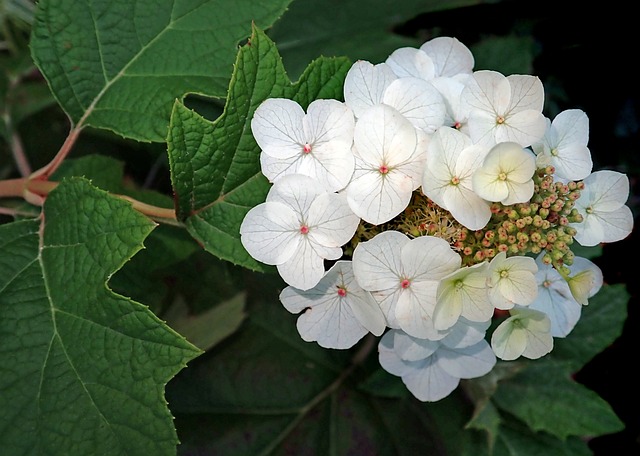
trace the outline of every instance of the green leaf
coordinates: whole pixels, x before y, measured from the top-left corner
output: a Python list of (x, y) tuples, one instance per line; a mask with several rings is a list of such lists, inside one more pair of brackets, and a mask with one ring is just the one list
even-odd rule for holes
[(246, 293), (239, 293), (234, 297), (219, 304), (204, 312), (194, 315), (190, 314), (188, 307), (183, 300), (177, 300), (164, 316), (166, 323), (197, 347), (205, 351), (210, 349), (238, 329), (246, 316), (244, 309)]
[(521, 419), (534, 431), (542, 430), (563, 439), (569, 436), (597, 436), (622, 430), (624, 425), (612, 410), (610, 405), (595, 393), (570, 378), (570, 370), (566, 363), (559, 363), (549, 360), (537, 360), (510, 381), (502, 383), (493, 397), (493, 402), (501, 409)]
[(344, 78), (351, 62), (343, 58), (320, 58), (311, 64), (297, 83), (292, 85), (286, 74), (274, 43), (255, 27), (250, 43), (240, 49), (229, 89), (227, 102), (222, 116), (212, 122), (187, 108), (180, 102), (176, 102), (172, 115), (168, 140), (168, 150), (178, 217), (184, 220), (190, 233), (211, 253), (222, 259), (256, 270), (269, 270), (248, 255), (240, 243), (239, 227), (248, 210), (264, 200), (270, 184), (260, 171), (259, 155), (260, 151), (250, 131), (250, 120), (257, 106), (268, 97), (284, 97), (294, 99), (304, 107), (317, 98), (341, 98)]
[[(295, 327), (296, 316), (289, 314), (276, 300), (281, 282), (269, 282), (270, 276), (253, 274), (247, 271), (248, 317), (240, 330), (184, 370), (168, 385), (167, 392), (180, 438), (179, 454), (223, 454), (227, 456), (305, 454), (364, 454), (412, 456), (416, 454), (460, 454), (464, 446), (474, 450), (469, 454), (480, 454), (479, 449), (486, 447), (482, 433), (462, 429), (471, 412), (471, 407), (462, 395), (455, 394), (438, 403), (421, 403), (408, 393), (401, 399), (382, 398), (364, 391), (360, 388), (363, 379), (369, 377), (368, 361), (377, 366), (376, 339), (372, 337), (365, 338), (351, 350), (327, 350), (301, 339)], [(352, 364), (366, 355), (365, 362)]]
[(74, 159), (68, 159), (62, 162), (59, 168), (51, 175), (51, 180), (58, 181), (71, 177), (84, 177), (90, 181), (92, 185), (107, 191), (117, 193), (122, 193), (123, 187), (124, 163), (111, 157), (103, 155), (92, 155)]
[(5, 454), (108, 455), (174, 455), (177, 439), (172, 419), (164, 398), (164, 387), (172, 377), (201, 352), (164, 324), (144, 306), (112, 292), (107, 285), (108, 278), (144, 246), (142, 242), (155, 226), (152, 222), (132, 209), (130, 204), (95, 188), (81, 177), (64, 181), (49, 194), (43, 209), (43, 224), (38, 220), (25, 220), (0, 226), (0, 244), (3, 254), (0, 258), (0, 391), (0, 446)]
[[(575, 437), (570, 437), (565, 440), (561, 440), (542, 432), (533, 432), (516, 420), (510, 420), (501, 427), (501, 431), (496, 443), (492, 456), (539, 456), (543, 455), (564, 456), (589, 456), (593, 454), (589, 448), (585, 440)], [(475, 456), (473, 453), (468, 456)]]
[(112, 130), (122, 136), (144, 141), (165, 141), (173, 101), (189, 92), (221, 97), (225, 95), (231, 67), (239, 42), (249, 35), (252, 21), (264, 28), (270, 26), (284, 11), (290, 0), (274, 0), (267, 2), (256, 2), (252, 0), (156, 0), (152, 2), (140, 2), (97, 0), (41, 0), (38, 4), (32, 35), (31, 47), (34, 60), (47, 80), (56, 99), (75, 124)]
[(293, 78), (302, 73), (307, 63), (319, 55), (347, 56), (352, 60), (362, 59), (375, 63), (383, 62), (388, 55), (398, 48), (407, 46), (418, 47), (424, 42), (418, 38), (406, 36), (393, 32), (399, 26), (421, 14), (486, 3), (484, 0), (404, 0), (400, 2), (390, 2), (386, 0), (368, 0), (365, 5), (361, 0), (297, 0), (292, 3), (286, 13), (269, 31), (270, 38), (277, 43), (289, 73)]

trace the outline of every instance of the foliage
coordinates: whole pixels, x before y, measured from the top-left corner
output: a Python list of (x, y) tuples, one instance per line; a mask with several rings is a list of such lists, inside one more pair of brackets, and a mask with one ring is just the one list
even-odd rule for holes
[[(463, 383), (453, 395), (439, 402), (422, 403), (409, 394), (400, 380), (379, 368), (372, 335), (350, 350), (327, 350), (299, 338), (294, 317), (277, 301), (284, 284), (271, 268), (252, 259), (240, 244), (239, 225), (247, 211), (264, 200), (270, 185), (260, 172), (259, 149), (249, 129), (254, 109), (268, 97), (284, 97), (306, 106), (318, 98), (341, 98), (345, 74), (354, 60), (382, 61), (394, 48), (420, 45), (421, 38), (396, 35), (390, 29), (425, 13), (462, 8), (483, 2), (476, 0), (408, 1), (390, 10), (389, 2), (280, 0), (265, 2), (226, 0), (128, 1), (40, 0), (30, 29), (31, 15), (1, 17), (8, 51), (0, 55), (0, 134), (7, 148), (0, 150), (0, 380), (0, 448), (8, 455), (321, 454), (553, 454), (582, 455), (590, 452), (585, 439), (620, 431), (624, 426), (607, 402), (571, 377), (620, 335), (626, 316), (627, 290), (621, 285), (605, 285), (584, 309), (577, 328), (543, 360), (502, 362), (487, 376)], [(519, 55), (503, 67), (505, 72), (529, 71), (531, 43), (522, 37), (490, 38), (478, 43), (479, 56), (491, 67), (496, 49)], [(0, 1), (7, 11), (33, 11), (32, 3)]]

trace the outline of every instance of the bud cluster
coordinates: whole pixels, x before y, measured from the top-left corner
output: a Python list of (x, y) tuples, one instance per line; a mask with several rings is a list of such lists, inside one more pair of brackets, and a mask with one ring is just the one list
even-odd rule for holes
[(491, 204), (492, 217), (484, 229), (473, 231), (467, 229), (454, 219), (449, 212), (436, 205), (419, 190), (415, 190), (411, 202), (404, 212), (386, 224), (375, 226), (362, 221), (345, 254), (349, 254), (359, 242), (371, 239), (378, 233), (389, 230), (396, 230), (404, 233), (411, 237), (434, 236), (444, 239), (462, 256), (463, 265), (468, 266), (493, 258), (498, 252), (505, 252), (510, 255), (538, 254), (545, 250), (544, 262), (552, 265), (561, 272), (567, 272), (564, 267), (572, 265), (574, 254), (570, 249), (576, 230), (568, 224), (582, 222), (582, 217), (574, 207), (584, 185), (581, 181), (564, 183), (553, 179), (554, 170), (552, 166), (538, 169), (533, 177), (534, 185), (534, 194), (529, 202), (506, 206), (500, 203)]

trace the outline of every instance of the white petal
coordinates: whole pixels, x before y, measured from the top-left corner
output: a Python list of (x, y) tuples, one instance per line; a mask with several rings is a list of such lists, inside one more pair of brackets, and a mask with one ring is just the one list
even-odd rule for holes
[(542, 262), (544, 252), (537, 257), (536, 261), (539, 269), (536, 276), (539, 286), (538, 296), (527, 308), (537, 310), (544, 313), (549, 317), (551, 324), (550, 332), (553, 337), (565, 337), (572, 331), (579, 319), (581, 314), (581, 305), (573, 298), (567, 282), (551, 265), (547, 265)]
[(446, 107), (444, 100), (439, 91), (431, 84), (423, 79), (411, 77), (396, 79), (389, 85), (384, 94), (383, 102), (395, 108), (401, 113), (416, 127), (428, 133), (432, 133), (439, 127), (443, 125), (445, 119)]
[(354, 153), (366, 163), (378, 169), (383, 164), (389, 167), (406, 161), (414, 154), (417, 142), (415, 128), (404, 116), (393, 107), (385, 105), (376, 105), (366, 110), (361, 117), (357, 120), (354, 132)]
[[(364, 317), (366, 321), (374, 326), (377, 335), (381, 335), (385, 327), (384, 318), (379, 308), (369, 293), (364, 291), (356, 284), (351, 271), (350, 262), (339, 261), (330, 269), (315, 287), (307, 291), (303, 291), (290, 287), (285, 288), (280, 295), (280, 299), (286, 309), (293, 313), (305, 312), (297, 319), (297, 328), (304, 341), (316, 341), (323, 347), (340, 349), (349, 348), (359, 341), (370, 329), (358, 318), (366, 314), (368, 310), (372, 310), (378, 314)], [(339, 293), (340, 289), (344, 292), (344, 296)], [(367, 309), (362, 308), (363, 304)]]
[(450, 245), (444, 240), (440, 238), (432, 236), (423, 236), (413, 239), (402, 247), (401, 256), (404, 273), (414, 283), (420, 281), (436, 281), (459, 269), (461, 264), (461, 257), (451, 249)]
[(283, 263), (292, 257), (297, 248), (301, 238), (299, 221), (294, 211), (282, 203), (276, 202), (266, 202), (252, 208), (243, 219), (240, 229), (241, 241), (244, 247), (253, 258), (266, 264), (274, 265)]
[(251, 121), (251, 129), (254, 137), (263, 152), (277, 158), (286, 158), (294, 156), (300, 153), (304, 145), (309, 140), (304, 136), (303, 125), (304, 111), (300, 105), (293, 100), (278, 98), (268, 98), (258, 106)]
[(507, 78), (503, 75), (495, 71), (481, 70), (473, 73), (462, 93), (462, 100), (471, 108), (489, 114), (495, 124), (497, 115), (504, 115), (505, 112), (511, 100), (511, 86)]
[(483, 167), (475, 171), (472, 177), (473, 189), (476, 194), (487, 201), (499, 202), (505, 199), (509, 196), (509, 188), (506, 182), (498, 178), (495, 172)]
[(423, 50), (407, 47), (403, 47), (392, 52), (385, 62), (394, 72), (399, 78), (408, 77), (414, 77), (429, 80), (435, 77), (435, 66), (433, 61)]
[(542, 82), (538, 77), (529, 75), (510, 75), (506, 76), (511, 88), (511, 95), (510, 104), (507, 110), (509, 112), (519, 112), (527, 110), (533, 110), (541, 112), (544, 104), (544, 88)]
[(599, 220), (603, 230), (604, 235), (601, 241), (607, 243), (616, 242), (625, 238), (632, 232), (634, 220), (632, 212), (628, 206), (623, 206), (616, 210), (604, 213), (598, 212)]
[(383, 175), (376, 169), (366, 170), (361, 160), (357, 158), (355, 171), (351, 182), (347, 187), (347, 200), (352, 211), (364, 220), (372, 224), (377, 225), (387, 222), (402, 212), (409, 204), (413, 190), (419, 183), (399, 170), (393, 170)]
[(491, 323), (490, 319), (483, 322), (476, 322), (470, 321), (463, 317), (460, 317), (454, 326), (446, 332), (446, 336), (440, 340), (440, 343), (450, 348), (458, 349), (474, 345), (485, 339), (486, 332)]
[(360, 117), (367, 108), (382, 103), (382, 98), (385, 90), (393, 80), (397, 79), (397, 77), (390, 67), (384, 63), (375, 65), (362, 59), (354, 63), (347, 73), (344, 85), (344, 94), (345, 102), (353, 111), (356, 117)]
[(456, 220), (465, 227), (471, 230), (479, 230), (485, 227), (491, 218), (491, 212), (489, 203), (470, 189), (459, 185), (455, 186), (450, 186), (444, 194), (444, 201), (446, 206)]
[(307, 176), (296, 174), (281, 177), (272, 187), (267, 194), (266, 202), (279, 202), (291, 207), (294, 211), (301, 219), (305, 218), (308, 211), (312, 203), (318, 195), (326, 192), (322, 185), (316, 180)]
[(396, 231), (385, 231), (378, 234), (371, 240), (359, 243), (354, 250), (352, 263), (356, 280), (363, 289), (373, 291), (396, 289), (403, 272), (401, 260), (401, 249), (409, 240), (408, 236)]
[(401, 328), (408, 334), (414, 337), (435, 340), (441, 339), (446, 334), (441, 334), (435, 328), (431, 317), (436, 303), (436, 297), (438, 281), (434, 280), (432, 281), (422, 281), (418, 283), (414, 283), (408, 288), (403, 290), (399, 295), (396, 307), (395, 316)]
[(618, 209), (627, 201), (629, 194), (629, 179), (625, 174), (610, 170), (602, 170), (593, 173), (584, 180), (587, 194), (591, 194), (591, 205), (596, 206), (598, 211), (612, 211)]
[(406, 370), (402, 376), (403, 381), (411, 393), (419, 400), (433, 402), (441, 400), (447, 396), (457, 388), (460, 379), (449, 374), (436, 363), (435, 355), (425, 360), (412, 363), (410, 363), (411, 370)]
[(526, 349), (527, 341), (526, 333), (513, 326), (511, 316), (501, 323), (494, 331), (491, 338), (491, 345), (494, 352), (497, 357), (505, 361), (514, 360), (521, 356)]
[(555, 175), (564, 179), (573, 180), (582, 180), (592, 172), (593, 164), (590, 151), (586, 146), (575, 143), (559, 146), (557, 150), (558, 156), (552, 157), (551, 162), (556, 170)]
[(323, 257), (318, 254), (309, 240), (302, 236), (302, 242), (299, 242), (296, 250), (290, 258), (286, 261), (277, 265), (278, 272), (282, 278), (287, 284), (304, 291), (313, 288), (321, 280), (324, 275), (324, 264)]
[(437, 352), (438, 363), (446, 372), (455, 377), (467, 379), (480, 377), (490, 372), (496, 363), (496, 357), (489, 344), (483, 340), (472, 346), (454, 350), (443, 346)]
[(423, 51), (433, 60), (435, 67), (435, 72), (437, 76), (451, 77), (463, 73), (471, 73), (475, 62), (473, 55), (469, 49), (462, 43), (458, 39), (450, 37), (436, 37), (423, 44), (420, 48)]
[(451, 328), (461, 315), (472, 321), (482, 322), (490, 320), (494, 309), (489, 299), (486, 282), (487, 276), (488, 263), (485, 262), (457, 270), (441, 281), (438, 289), (437, 302), (433, 317), (435, 327), (441, 330)]
[(354, 235), (361, 220), (351, 211), (344, 195), (332, 193), (324, 193), (316, 197), (309, 209), (307, 217), (307, 221), (309, 230), (308, 235), (312, 237), (316, 242), (322, 245), (332, 247), (340, 247), (347, 243)]
[(437, 351), (440, 346), (440, 342), (411, 337), (403, 331), (399, 330), (394, 330), (393, 348), (396, 354), (404, 361), (418, 361), (427, 358)]
[(385, 333), (380, 340), (378, 347), (378, 357), (381, 367), (390, 373), (397, 376), (401, 376), (406, 372), (411, 372), (412, 370), (411, 366), (406, 362), (401, 359), (394, 349), (394, 339), (395, 331), (392, 330)]
[(540, 111), (530, 110), (516, 112), (511, 114), (506, 118), (504, 123), (496, 126), (494, 134), (495, 143), (506, 142), (516, 142), (524, 148), (540, 140), (544, 135), (546, 128), (546, 121), (543, 115)]

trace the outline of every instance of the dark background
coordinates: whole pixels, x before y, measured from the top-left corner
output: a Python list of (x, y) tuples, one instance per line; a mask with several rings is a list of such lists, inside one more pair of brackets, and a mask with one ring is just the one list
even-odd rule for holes
[[(470, 47), (488, 37), (514, 36), (532, 40), (533, 48), (532, 74), (539, 76), (545, 86), (547, 107), (545, 113), (552, 117), (549, 111), (579, 108), (586, 112), (590, 120), (589, 147), (593, 156), (594, 170), (610, 169), (626, 173), (630, 179), (631, 193), (627, 204), (633, 212), (638, 226), (640, 192), (638, 179), (640, 175), (640, 93), (638, 81), (637, 62), (640, 24), (636, 17), (618, 3), (600, 4), (604, 11), (588, 7), (584, 1), (541, 1), (514, 0), (491, 4), (486, 4), (418, 17), (400, 28), (398, 32), (409, 35), (424, 33), (426, 39), (434, 31), (440, 35), (454, 36)], [(638, 333), (640, 326), (638, 311), (640, 288), (637, 263), (640, 256), (640, 237), (637, 228), (627, 239), (603, 246), (603, 255), (593, 261), (602, 269), (606, 283), (624, 283), (631, 296), (628, 305), (628, 316), (621, 337), (578, 372), (575, 378), (606, 400), (626, 426), (625, 431), (592, 439), (588, 444), (596, 456), (613, 456), (640, 455), (640, 390), (635, 371), (638, 354)]]

